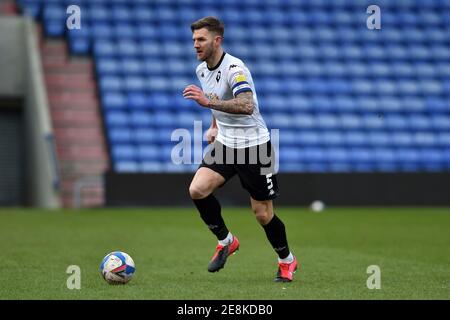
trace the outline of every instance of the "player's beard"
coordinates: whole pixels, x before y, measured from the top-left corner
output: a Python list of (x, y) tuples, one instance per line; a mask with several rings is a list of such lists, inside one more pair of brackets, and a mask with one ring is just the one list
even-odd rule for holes
[(206, 47), (203, 51), (203, 58), (199, 58), (199, 60), (204, 61), (206, 61), (212, 57), (213, 57), (215, 52), (213, 44), (209, 45), (211, 46)]

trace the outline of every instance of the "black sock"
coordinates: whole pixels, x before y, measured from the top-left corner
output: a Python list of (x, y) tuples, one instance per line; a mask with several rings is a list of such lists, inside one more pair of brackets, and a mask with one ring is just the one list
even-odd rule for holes
[(222, 240), (226, 238), (229, 232), (227, 228), (221, 215), (221, 208), (220, 204), (212, 193), (205, 198), (201, 199), (192, 199), (197, 208), (200, 213), (201, 217), (208, 227), (216, 236), (218, 240)]
[(289, 256), (290, 251), (288, 246), (286, 234), (285, 227), (282, 221), (274, 214), (272, 220), (267, 224), (263, 226), (266, 233), (268, 239), (274, 249), (278, 255), (281, 260)]

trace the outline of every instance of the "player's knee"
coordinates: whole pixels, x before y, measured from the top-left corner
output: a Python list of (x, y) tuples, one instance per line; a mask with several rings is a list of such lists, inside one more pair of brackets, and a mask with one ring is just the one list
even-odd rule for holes
[(262, 225), (265, 225), (270, 222), (271, 218), (272, 220), (273, 213), (269, 211), (267, 206), (261, 205), (257, 206), (252, 207), (252, 209), (258, 222)]
[(209, 193), (205, 189), (198, 186), (199, 185), (191, 184), (189, 188), (189, 193), (191, 198), (195, 200), (196, 199), (201, 199), (206, 197)]

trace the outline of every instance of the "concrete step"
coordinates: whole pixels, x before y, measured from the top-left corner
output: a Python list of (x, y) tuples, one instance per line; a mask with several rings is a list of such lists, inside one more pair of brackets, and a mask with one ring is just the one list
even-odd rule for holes
[(93, 74), (93, 65), (91, 61), (64, 59), (63, 61), (59, 60), (54, 60), (50, 59), (43, 62), (43, 66), (46, 72), (51, 73), (65, 73), (72, 74), (76, 73), (85, 74)]
[(104, 172), (109, 169), (108, 162), (105, 158), (105, 160), (99, 160), (91, 161), (93, 160), (83, 161), (60, 161), (59, 164), (60, 171), (63, 176), (68, 179), (72, 179), (79, 178), (85, 176), (94, 176)]
[(66, 144), (87, 145), (97, 144), (100, 140), (103, 144), (104, 139), (103, 132), (99, 126), (82, 128), (78, 127), (72, 127), (63, 126), (54, 128), (54, 133), (55, 139), (62, 142)]
[(105, 161), (106, 157), (105, 151), (102, 145), (92, 146), (68, 145), (69, 146), (62, 145), (56, 141), (57, 147), (57, 154), (59, 159), (64, 160), (81, 161), (79, 162), (90, 160), (95, 161), (93, 160), (98, 160)]
[(45, 76), (45, 80), (47, 87), (53, 94), (65, 90), (65, 91), (74, 89), (90, 93), (95, 93), (96, 84), (93, 78), (89, 74), (81, 73), (77, 73), (73, 74), (65, 72), (52, 73), (48, 72)]
[(97, 111), (92, 109), (74, 109), (60, 108), (58, 109), (52, 109), (51, 114), (53, 121), (56, 127), (60, 128), (66, 126), (72, 127), (75, 126), (87, 126), (96, 127), (100, 122), (100, 116)]
[(48, 99), (51, 107), (60, 107), (62, 108), (78, 107), (98, 109), (98, 102), (97, 95), (93, 92), (60, 92), (58, 93), (52, 93), (48, 95)]

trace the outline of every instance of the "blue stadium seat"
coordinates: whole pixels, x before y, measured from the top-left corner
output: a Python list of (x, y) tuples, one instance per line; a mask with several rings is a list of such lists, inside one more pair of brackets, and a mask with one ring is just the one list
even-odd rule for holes
[(450, 147), (450, 132), (441, 132), (437, 135), (436, 140), (437, 138), (437, 144), (443, 147)]
[(386, 128), (393, 130), (403, 130), (408, 128), (408, 123), (404, 116), (397, 114), (387, 114), (384, 118), (384, 123), (385, 121)]
[(151, 93), (148, 98), (149, 102), (149, 107), (153, 109), (162, 110), (170, 108), (172, 104), (172, 100), (170, 95), (163, 93)]
[(49, 19), (45, 21), (44, 26), (44, 31), (47, 36), (52, 37), (61, 37), (64, 35), (66, 28), (65, 21), (62, 21), (58, 19)]
[(354, 114), (342, 114), (340, 118), (340, 127), (346, 130), (351, 130), (358, 129), (363, 127), (363, 123), (361, 119), (358, 115)]
[(298, 162), (301, 158), (301, 151), (298, 149), (290, 148), (286, 148), (280, 147), (280, 154), (279, 159), (280, 163), (294, 163)]
[[(403, 107), (400, 101), (396, 98), (392, 96), (383, 96), (388, 93), (386, 92), (380, 92), (380, 93), (383, 97), (378, 100), (378, 106), (379, 106), (378, 110), (386, 112), (401, 112)], [(395, 86), (392, 86), (392, 92), (389, 92), (389, 94), (393, 94), (395, 91)], [(389, 91), (391, 90), (390, 88)]]
[(153, 115), (148, 112), (144, 111), (132, 111), (130, 114), (130, 125), (134, 126), (135, 127), (144, 127), (142, 128), (153, 126), (155, 123), (153, 116)]
[(413, 148), (400, 148), (396, 150), (395, 154), (396, 160), (400, 165), (403, 171), (415, 171), (419, 169), (420, 167), (420, 156), (418, 150), (417, 150)]
[(320, 136), (320, 141), (323, 145), (328, 146), (340, 146), (344, 144), (344, 138), (343, 134), (339, 131), (324, 131)]
[(112, 57), (116, 55), (117, 54), (117, 50), (116, 46), (112, 41), (104, 40), (99, 40), (94, 43), (93, 51), (95, 56), (98, 57)]
[(286, 99), (281, 95), (272, 95), (261, 98), (260, 98), (258, 102), (260, 106), (260, 110), (264, 111), (266, 113), (283, 113), (289, 110), (289, 105)]
[(138, 155), (136, 146), (135, 146), (131, 144), (114, 144), (111, 151), (113, 159), (117, 161), (124, 160), (136, 160)]
[(43, 17), (44, 21), (48, 21), (51, 20), (63, 22), (65, 23), (67, 16), (66, 12), (66, 8), (58, 4), (53, 4), (49, 3), (49, 4), (43, 7)]
[(375, 132), (370, 132), (367, 137), (368, 139), (368, 144), (369, 144), (375, 147), (383, 147), (389, 145), (391, 142), (391, 138), (389, 134), (385, 132), (379, 132), (373, 131)]
[(111, 128), (113, 127), (122, 126), (128, 126), (130, 123), (130, 118), (128, 113), (123, 111), (107, 111), (109, 112), (105, 112), (106, 116), (105, 118), (107, 126)]
[(301, 131), (296, 134), (297, 143), (301, 146), (316, 146), (320, 144), (321, 142), (319, 134), (315, 131)]
[(421, 147), (434, 147), (438, 144), (437, 141), (436, 136), (431, 132), (416, 132), (415, 134), (414, 132), (413, 140), (416, 146)]
[(130, 75), (123, 78), (124, 89), (128, 92), (141, 92), (145, 91), (147, 87), (146, 78), (140, 76)]
[(124, 94), (121, 93), (117, 91), (103, 91), (102, 98), (102, 105), (104, 109), (108, 110), (119, 109), (123, 109), (127, 107), (127, 100)]
[(351, 150), (350, 148), (348, 155), (349, 161), (353, 162), (354, 164), (361, 163), (369, 163), (374, 161), (373, 156), (371, 149), (363, 148), (352, 148)]
[(129, 92), (127, 96), (127, 101), (126, 101), (128, 108), (133, 109), (145, 109), (150, 108), (148, 95), (142, 92)]
[[(325, 151), (327, 161), (331, 164), (340, 164), (340, 166), (335, 169), (340, 168), (341, 168), (339, 171), (349, 167), (346, 167), (342, 166), (343, 163), (348, 163), (349, 158), (349, 154), (345, 148), (341, 148), (333, 147), (334, 148), (330, 148)], [(348, 170), (347, 168), (345, 171)]]
[(151, 173), (158, 173), (162, 172), (163, 168), (163, 165), (158, 161), (142, 161), (141, 164), (141, 170), (142, 172)]
[(112, 15), (110, 11), (108, 6), (104, 5), (96, 4), (92, 4), (88, 10), (89, 14), (89, 16), (93, 18), (93, 20), (98, 21), (107, 21), (111, 19)]
[(99, 82), (99, 86), (100, 90), (105, 91), (119, 91), (124, 89), (124, 82), (122, 77), (117, 76), (104, 75), (100, 77)]
[(424, 101), (424, 99), (417, 97), (411, 96), (406, 96), (401, 99), (403, 107), (403, 111), (404, 111), (406, 107), (410, 112), (425, 112), (426, 110), (426, 105)]
[(150, 93), (161, 92), (166, 92), (170, 90), (171, 89), (171, 85), (170, 81), (167, 77), (163, 76), (149, 76), (151, 77), (147, 77), (146, 85), (147, 91), (148, 89)]
[(435, 130), (444, 131), (449, 131), (450, 129), (450, 117), (447, 112), (444, 114), (433, 114), (431, 118), (432, 126)]
[(342, 95), (338, 95), (334, 100), (333, 104), (337, 112), (341, 112), (345, 113), (355, 111), (357, 107), (355, 99), (351, 98), (350, 96)]
[(41, 12), (43, 5), (41, 2), (37, 1), (30, 0), (28, 1), (21, 1), (21, 8), (24, 15), (32, 17), (35, 19), (37, 19), (41, 13)]
[[(284, 92), (288, 92), (292, 95), (296, 95), (305, 92), (306, 88), (304, 82), (297, 77), (291, 76), (292, 77), (287, 77), (283, 78), (283, 90)], [(292, 68), (292, 73), (297, 72), (296, 67)]]
[(276, 129), (287, 129), (292, 127), (292, 119), (289, 115), (285, 114), (276, 114), (276, 113), (271, 115), (267, 115), (266, 120), (267, 125), (271, 128)]
[(137, 143), (147, 144), (151, 143), (154, 143), (158, 141), (157, 137), (157, 133), (155, 129), (145, 128), (138, 128), (134, 130), (134, 138)]
[[(157, 30), (154, 28), (150, 28), (149, 26), (149, 22), (138, 22), (136, 26), (136, 35), (139, 40), (144, 42), (148, 42), (155, 41), (157, 37)], [(137, 16), (136, 19), (140, 19)]]
[(122, 39), (131, 39), (138, 38), (137, 27), (134, 26), (134, 24), (127, 22), (117, 22), (114, 27), (113, 32), (115, 38), (119, 40)]
[(201, 117), (196, 114), (197, 113), (184, 111), (176, 113), (174, 123), (181, 128), (193, 129), (194, 127), (194, 122), (197, 121), (201, 121)]
[(114, 20), (118, 21), (119, 22), (130, 22), (134, 20), (133, 13), (129, 7), (124, 5), (113, 5), (110, 13), (113, 18), (114, 16)]
[(134, 173), (141, 172), (139, 162), (135, 161), (129, 161), (131, 160), (126, 161), (116, 160), (118, 161), (114, 161), (114, 170), (119, 173)]
[(303, 149), (301, 149), (301, 159), (306, 162), (309, 163), (321, 163), (327, 160), (326, 153), (324, 149), (317, 147), (307, 147)]
[(178, 17), (176, 14), (176, 12), (169, 7), (163, 6), (157, 6), (154, 11), (154, 21), (162, 25), (167, 24), (172, 24), (176, 21)]
[(116, 128), (112, 127), (114, 128), (109, 129), (109, 139), (111, 144), (131, 143), (133, 141), (134, 137), (132, 131), (128, 128)]
[(386, 124), (381, 114), (364, 114), (362, 118), (362, 122), (364, 127), (368, 130), (377, 130), (384, 129), (386, 128)]
[(449, 112), (450, 110), (449, 99), (447, 99), (447, 100), (435, 97), (431, 97), (426, 99), (426, 109), (434, 113), (439, 112)]
[(394, 62), (396, 63), (391, 63), (389, 64), (389, 68), (391, 71), (391, 75), (394, 77), (410, 77), (414, 76), (415, 72), (413, 66), (408, 62)]
[(147, 58), (143, 60), (143, 72), (150, 76), (157, 75), (161, 75), (165, 74), (166, 70), (165, 64), (164, 66), (159, 59), (151, 58)]
[(413, 137), (410, 132), (406, 132), (396, 131), (398, 132), (393, 132), (390, 136), (392, 145), (399, 147), (409, 147), (413, 145)]
[(100, 76), (107, 75), (118, 75), (121, 71), (121, 67), (118, 60), (111, 58), (98, 58), (95, 65), (96, 67), (97, 74)]
[(427, 148), (419, 151), (420, 158), (425, 170), (430, 171), (441, 171), (445, 166), (444, 155), (441, 151), (441, 150), (434, 148)]
[(129, 75), (136, 74), (141, 74), (143, 71), (143, 64), (141, 60), (134, 58), (126, 58), (121, 61), (121, 71), (125, 74)]
[(281, 146), (285, 146), (288, 148), (289, 146), (293, 146), (301, 142), (299, 140), (299, 135), (296, 131), (292, 131), (284, 130), (282, 131), (280, 131), (279, 138), (279, 142)]
[(154, 29), (147, 26), (153, 21), (154, 17), (154, 11), (148, 6), (144, 4), (139, 4), (131, 8), (133, 20), (137, 21), (138, 23), (143, 24), (140, 26), (145, 26), (148, 28), (145, 29)]
[(154, 145), (140, 144), (142, 145), (138, 145), (137, 150), (137, 156), (140, 161), (158, 161), (160, 157), (160, 148)]
[(160, 127), (172, 127), (177, 125), (174, 114), (170, 112), (164, 111), (159, 111), (154, 113), (153, 118), (154, 123)]
[(97, 21), (92, 23), (90, 30), (92, 35), (95, 39), (103, 40), (110, 39), (112, 38), (114, 34), (113, 30), (112, 25), (107, 22), (108, 21), (101, 22), (103, 21)]
[(149, 58), (163, 59), (164, 57), (159, 43), (152, 41), (142, 41), (139, 45), (140, 55), (144, 57)]
[(127, 40), (119, 40), (117, 43), (117, 52), (123, 57), (135, 57), (139, 55), (140, 53), (140, 48), (139, 44), (131, 39)]
[(349, 147), (355, 147), (367, 145), (368, 141), (368, 138), (366, 133), (361, 131), (350, 131), (343, 134), (343, 143), (344, 143)]
[(74, 55), (86, 55), (90, 53), (91, 47), (91, 43), (89, 39), (82, 37), (78, 37), (76, 38), (72, 38), (69, 42), (69, 48), (70, 52)]
[(339, 118), (332, 114), (318, 114), (315, 118), (316, 124), (319, 128), (324, 129), (334, 129), (339, 127)]
[(292, 118), (292, 124), (293, 128), (302, 129), (307, 129), (312, 128), (316, 126), (316, 122), (314, 117), (310, 114), (306, 113), (296, 113)]
[(393, 152), (393, 150), (386, 148), (378, 148), (373, 151), (373, 156), (375, 160), (375, 164), (378, 171), (385, 172), (393, 172), (397, 170), (398, 165), (395, 161), (395, 152)]
[(287, 102), (288, 106), (287, 106), (292, 112), (297, 113), (301, 113), (309, 111), (312, 111), (311, 103), (309, 101), (304, 95), (298, 94), (297, 94), (291, 90), (292, 91), (289, 92), (294, 93), (288, 97)]

